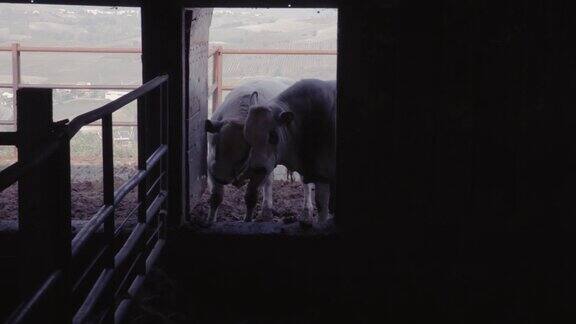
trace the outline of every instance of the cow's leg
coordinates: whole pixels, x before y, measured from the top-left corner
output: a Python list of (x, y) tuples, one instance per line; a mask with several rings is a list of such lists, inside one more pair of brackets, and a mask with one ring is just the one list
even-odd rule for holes
[(245, 194), (246, 213), (244, 221), (248, 222), (252, 221), (253, 216), (256, 205), (258, 200), (259, 188), (261, 184), (265, 179), (265, 176), (252, 176), (247, 186)]
[(266, 221), (267, 220), (271, 220), (273, 216), (273, 198), (272, 189), (273, 175), (273, 171), (266, 179), (263, 186), (263, 197), (262, 206), (261, 219)]
[(328, 217), (329, 205), (330, 187), (328, 183), (322, 183), (318, 182), (314, 184), (315, 186), (315, 195), (316, 205), (318, 212), (318, 224), (321, 225), (325, 223)]
[(304, 201), (302, 210), (299, 215), (298, 221), (302, 224), (310, 224), (313, 218), (314, 211), (313, 198), (313, 184), (309, 183), (307, 184), (303, 182), (304, 194)]
[(206, 221), (207, 225), (211, 224), (215, 222), (217, 218), (218, 207), (219, 207), (223, 199), (223, 185), (219, 184), (213, 182), (212, 184), (211, 193), (209, 201), (210, 205), (209, 212), (207, 216)]

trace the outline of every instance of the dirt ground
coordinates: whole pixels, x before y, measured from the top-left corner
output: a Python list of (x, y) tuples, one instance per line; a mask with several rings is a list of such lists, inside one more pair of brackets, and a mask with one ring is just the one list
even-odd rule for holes
[[(72, 182), (71, 186), (72, 196), (72, 218), (81, 220), (88, 219), (96, 213), (102, 205), (103, 201), (102, 171), (101, 167), (97, 167), (90, 165), (77, 165), (71, 167), (71, 172)], [(17, 219), (18, 205), (17, 184), (15, 184), (0, 193), (0, 219)], [(127, 195), (116, 210), (116, 215), (117, 219), (123, 219), (133, 209), (136, 204), (137, 198), (137, 189), (134, 189)], [(117, 166), (115, 169), (115, 187), (117, 188), (137, 172), (134, 167), (128, 166)]]
[[(72, 167), (72, 219), (88, 219), (97, 212), (102, 204), (102, 174), (101, 168), (90, 165), (77, 165)], [(273, 221), (287, 224), (295, 222), (296, 216), (300, 211), (303, 205), (303, 190), (301, 182), (297, 181), (275, 180), (273, 186), (273, 196), (275, 211)], [(237, 188), (230, 186), (225, 186), (224, 200), (219, 210), (219, 222), (241, 221), (245, 214), (244, 194), (247, 187)], [(17, 219), (18, 204), (17, 193), (17, 185), (14, 185), (0, 193), (0, 219)], [(126, 196), (116, 211), (116, 217), (121, 220), (135, 207), (137, 199), (137, 190), (135, 189)], [(194, 221), (207, 214), (209, 209), (209, 193), (207, 189), (199, 202), (190, 213)], [(136, 171), (133, 166), (116, 166), (115, 171), (115, 186), (118, 187), (133, 175)], [(256, 219), (260, 211), (260, 203), (257, 204)]]
[[(296, 221), (296, 216), (302, 210), (304, 196), (302, 183), (298, 181), (275, 180), (273, 183), (274, 221), (276, 222), (291, 223)], [(218, 211), (218, 221), (222, 222), (239, 221), (243, 220), (246, 210), (244, 201), (244, 197), (246, 186), (239, 188), (232, 186), (225, 186), (224, 197), (223, 201)], [(209, 190), (206, 190), (202, 197), (200, 202), (191, 210), (192, 219), (195, 220), (206, 215), (209, 209)], [(256, 209), (255, 220), (258, 221), (258, 216), (261, 210), (261, 195)]]

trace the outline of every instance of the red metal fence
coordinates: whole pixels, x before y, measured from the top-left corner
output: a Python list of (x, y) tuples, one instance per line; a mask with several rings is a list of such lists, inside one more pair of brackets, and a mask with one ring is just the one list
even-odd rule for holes
[(223, 57), (225, 54), (230, 55), (337, 55), (337, 50), (301, 50), (279, 49), (235, 49), (229, 48), (229, 49), (219, 46), (213, 48), (208, 57), (213, 57), (213, 82), (209, 89), (209, 95), (212, 95), (212, 110), (216, 109), (222, 101), (222, 92), (233, 90), (233, 87), (228, 85), (223, 85)]
[[(33, 84), (21, 82), (21, 53), (25, 52), (58, 53), (107, 53), (134, 54), (141, 53), (141, 50), (137, 48), (98, 48), (76, 47), (44, 47), (22, 46), (16, 42), (9, 47), (0, 47), (0, 52), (11, 52), (12, 66), (12, 83), (0, 83), (0, 88), (5, 88), (12, 89), (14, 95), (13, 100), (14, 113), (12, 120), (0, 120), (0, 125), (15, 125), (17, 119), (16, 112), (17, 98), (16, 93), (18, 89), (26, 88), (73, 89), (98, 90), (133, 90), (140, 85), (121, 85), (115, 84), (89, 85), (67, 84)], [(242, 49), (224, 48), (220, 46), (213, 48), (208, 57), (213, 57), (213, 83), (209, 89), (209, 94), (212, 95), (212, 108), (218, 107), (222, 100), (222, 92), (232, 90), (232, 86), (223, 84), (223, 55), (337, 55), (336, 50), (301, 50), (279, 49)], [(114, 126), (136, 126), (135, 122), (121, 122), (115, 121)], [(99, 126), (100, 122), (95, 122), (89, 126)]]
[[(16, 114), (17, 100), (16, 94), (18, 89), (27, 88), (67, 89), (104, 90), (131, 90), (136, 89), (140, 85), (112, 85), (108, 84), (100, 85), (57, 84), (29, 84), (21, 82), (21, 53), (26, 52), (59, 53), (113, 53), (128, 54), (141, 53), (141, 50), (136, 48), (95, 48), (73, 47), (44, 47), (22, 46), (16, 42), (9, 47), (0, 47), (0, 52), (11, 52), (11, 56), (12, 78), (11, 83), (0, 83), (0, 88), (5, 88), (12, 89), (13, 95), (12, 101), (14, 109), (13, 118), (10, 120), (0, 120), (0, 125), (15, 125), (17, 118)], [(121, 126), (136, 126), (135, 122), (127, 122), (121, 123), (115, 122), (114, 125)], [(91, 125), (94, 126), (101, 125), (98, 122)]]

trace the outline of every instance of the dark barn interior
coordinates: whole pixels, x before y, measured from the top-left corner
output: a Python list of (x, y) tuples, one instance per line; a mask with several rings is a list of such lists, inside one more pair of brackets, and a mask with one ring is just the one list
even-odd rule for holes
[[(576, 266), (571, 252), (574, 245), (574, 189), (576, 154), (572, 137), (576, 125), (575, 74), (576, 4), (571, 1), (408, 1), (368, 1), (354, 2), (330, 0), (255, 1), (49, 0), (35, 3), (142, 6), (142, 39), (144, 82), (164, 73), (170, 75), (169, 119), (169, 227), (166, 244), (157, 266), (173, 286), (155, 305), (181, 315), (171, 322), (210, 323), (409, 323), (440, 321), (447, 323), (570, 323), (576, 318), (573, 295)], [(194, 152), (185, 139), (195, 137), (195, 117), (188, 114), (187, 101), (196, 94), (194, 72), (193, 48), (189, 42), (202, 42), (201, 35), (186, 39), (188, 23), (195, 23), (194, 8), (225, 7), (287, 7), (338, 7), (338, 165), (337, 234), (314, 237), (251, 235), (202, 235), (190, 230), (185, 221), (190, 199), (203, 176), (189, 174)], [(16, 241), (4, 234), (2, 248), (2, 308), (0, 318), (5, 318), (19, 301), (14, 281)], [(160, 323), (161, 315), (138, 316), (144, 310), (137, 306), (132, 308), (132, 322)], [(155, 280), (164, 280), (157, 274), (149, 276), (143, 292), (154, 291)]]

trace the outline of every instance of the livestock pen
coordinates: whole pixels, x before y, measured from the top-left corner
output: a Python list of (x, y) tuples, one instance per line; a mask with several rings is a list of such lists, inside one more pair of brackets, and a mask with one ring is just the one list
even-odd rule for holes
[[(102, 151), (100, 143), (102, 139), (101, 120), (96, 120), (82, 128), (71, 141), (71, 164), (72, 218), (87, 221), (99, 208), (103, 198), (102, 191), (103, 183), (101, 179), (102, 167), (101, 161)], [(0, 52), (11, 53), (11, 61), (12, 81), (7, 83), (0, 83), (0, 88), (9, 89), (14, 93), (19, 89), (37, 88), (42, 89), (54, 89), (55, 94), (64, 90), (118, 91), (124, 94), (137, 88), (138, 84), (84, 84), (24, 83), (21, 78), (22, 66), (22, 53), (130, 54), (141, 54), (141, 48), (66, 47), (44, 46), (25, 46), (15, 43), (8, 47), (0, 47)], [(299, 49), (273, 49), (227, 48), (220, 46), (212, 46), (208, 56), (210, 65), (209, 78), (210, 113), (220, 105), (226, 94), (242, 81), (235, 77), (234, 81), (224, 82), (224, 61), (226, 56), (271, 56), (336, 57), (337, 50)], [(131, 102), (128, 107), (115, 112), (112, 136), (113, 141), (115, 181), (118, 187), (137, 172), (138, 134), (135, 105)], [(278, 222), (293, 223), (303, 200), (301, 184), (280, 165), (275, 172), (275, 184), (274, 201), (278, 207), (274, 217)], [(229, 195), (221, 211), (222, 219), (228, 221), (240, 220), (244, 212), (243, 199), (244, 189), (228, 188)], [(18, 209), (17, 186), (11, 186), (4, 191), (0, 197), (0, 220), (16, 219)], [(9, 118), (0, 119), (0, 126), (5, 130), (11, 131), (16, 129), (17, 109), (17, 96), (12, 96)], [(0, 170), (17, 160), (16, 148), (5, 145), (0, 147)], [(137, 202), (135, 193), (131, 192), (117, 207), (116, 214), (125, 216)], [(208, 209), (208, 193), (206, 192), (198, 204), (191, 206), (190, 214), (191, 218), (205, 214)], [(59, 107), (58, 115), (68, 115), (64, 107)], [(332, 61), (322, 62), (324, 64), (333, 64)], [(87, 106), (82, 112), (91, 108)]]
[[(128, 306), (163, 247), (167, 220), (166, 200), (168, 195), (167, 143), (168, 117), (168, 76), (159, 76), (125, 95), (99, 108), (76, 117), (72, 120), (53, 121), (52, 88), (29, 88), (17, 90), (17, 132), (0, 132), (0, 144), (18, 147), (18, 160), (0, 172), (0, 190), (3, 191), (14, 183), (18, 182), (18, 238), (20, 242), (19, 297), (11, 300), (20, 304), (8, 319), (9, 323), (25, 323), (38, 320), (50, 313), (50, 319), (65, 322), (72, 314), (75, 322), (107, 318), (122, 319)], [(81, 128), (98, 120), (101, 121), (102, 134), (103, 202), (97, 212), (73, 234), (71, 202), (70, 141)], [(113, 160), (113, 131), (112, 114), (134, 100), (138, 100), (138, 124), (140, 128), (138, 143), (138, 169), (136, 174), (120, 186), (115, 188)], [(117, 219), (115, 209), (132, 190), (137, 190), (137, 200), (123, 219)], [(156, 134), (142, 131), (147, 119), (155, 120), (159, 125), (160, 132)], [(120, 235), (131, 220), (132, 229), (129, 235)]]

